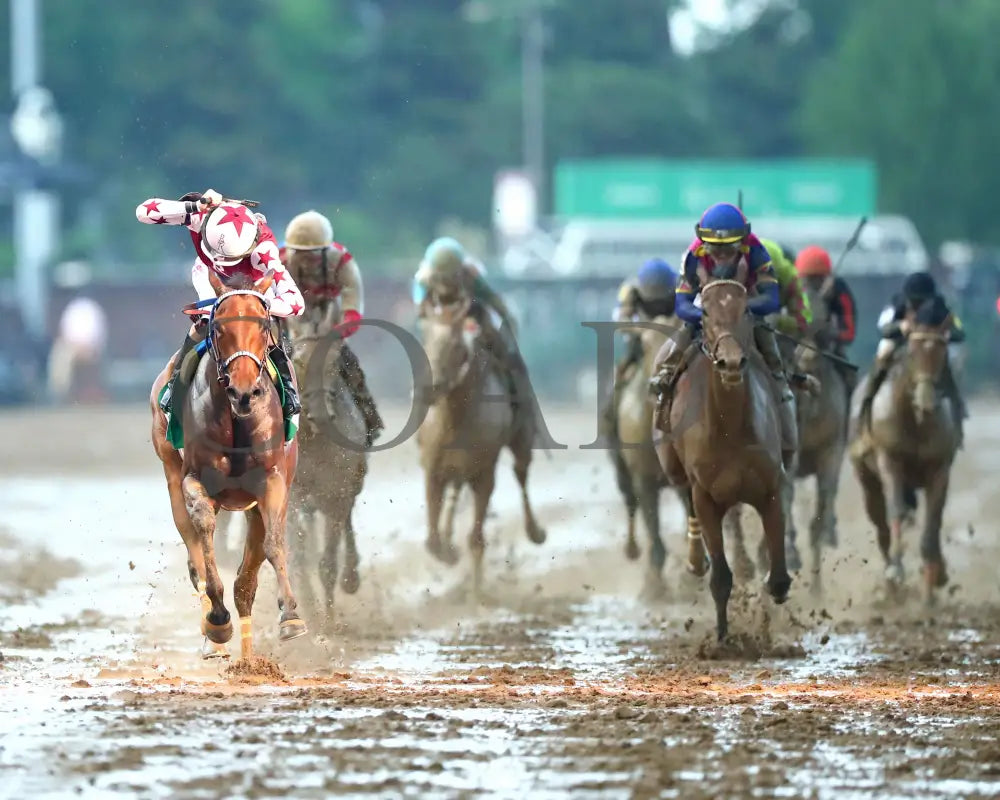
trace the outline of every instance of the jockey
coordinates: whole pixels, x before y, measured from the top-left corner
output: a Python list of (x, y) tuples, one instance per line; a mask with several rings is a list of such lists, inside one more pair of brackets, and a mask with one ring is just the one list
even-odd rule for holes
[[(674, 313), (677, 273), (667, 262), (659, 258), (654, 258), (645, 262), (640, 268), (636, 276), (626, 279), (619, 287), (616, 306), (612, 313), (612, 319), (617, 322), (624, 321), (640, 321), (649, 322), (659, 316), (671, 317)], [(625, 329), (623, 333), (626, 345), (625, 354), (616, 365), (615, 369), (612, 399), (605, 409), (604, 422), (613, 428), (618, 399), (631, 367), (641, 361), (643, 354), (640, 331)]]
[(327, 217), (313, 210), (300, 213), (290, 221), (286, 229), (284, 246), (279, 251), (279, 255), (300, 288), (307, 303), (311, 300), (340, 300), (341, 328), (344, 339), (340, 352), (341, 372), (354, 397), (355, 403), (364, 416), (367, 444), (369, 448), (383, 430), (384, 424), (366, 382), (364, 373), (356, 355), (345, 340), (356, 332), (363, 317), (363, 281), (357, 262), (349, 251), (341, 244), (334, 241), (332, 225)]
[[(861, 406), (861, 418), (864, 425), (870, 429), (872, 403), (877, 392), (887, 376), (895, 354), (908, 337), (912, 327), (914, 314), (925, 304), (933, 303), (944, 308), (951, 317), (950, 343), (959, 343), (965, 341), (965, 332), (958, 317), (948, 309), (946, 302), (938, 292), (936, 282), (929, 272), (922, 271), (910, 274), (905, 280), (902, 290), (882, 312), (878, 321), (881, 338), (867, 383)], [(962, 437), (962, 421), (968, 416), (966, 406), (954, 378), (949, 358), (944, 365), (944, 393), (951, 400), (960, 441)]]
[[(842, 277), (834, 275), (831, 257), (825, 249), (815, 245), (810, 245), (803, 249), (795, 259), (795, 268), (804, 286), (816, 292), (823, 299), (829, 319), (834, 323), (832, 350), (834, 354), (842, 358), (846, 358), (846, 348), (855, 341), (857, 316), (855, 299), (848, 284)], [(852, 369), (843, 368), (841, 372), (847, 384), (848, 391), (852, 392), (857, 382), (857, 372)]]
[(413, 300), (418, 306), (418, 315), (423, 318), (430, 302), (443, 298), (468, 296), (472, 301), (470, 314), (480, 326), (486, 349), (500, 360), (507, 374), (515, 399), (519, 393), (517, 387), (518, 377), (527, 380), (527, 369), (515, 345), (508, 346), (491, 320), (488, 309), (495, 311), (512, 338), (516, 331), (515, 323), (503, 299), (490, 287), (485, 278), (485, 270), (482, 264), (468, 256), (461, 244), (451, 237), (435, 239), (428, 247), (413, 280)]
[[(304, 301), (296, 285), (281, 263), (275, 238), (262, 214), (252, 213), (242, 204), (224, 201), (220, 194), (209, 188), (203, 194), (189, 193), (177, 201), (152, 198), (136, 207), (136, 218), (144, 224), (184, 225), (188, 228), (197, 254), (191, 273), (192, 281), (200, 300), (215, 298), (216, 294), (209, 281), (209, 269), (214, 270), (224, 284), (238, 274), (258, 281), (269, 270), (274, 270), (274, 280), (266, 295), (271, 315), (276, 317), (297, 316), (304, 311)], [(290, 362), (281, 346), (272, 345), (268, 354), (283, 383), (283, 411), (286, 421), (297, 427), (297, 416), (301, 409)], [(167, 414), (171, 412), (172, 391), (185, 356), (205, 338), (207, 320), (203, 317), (192, 325), (175, 360), (172, 374), (160, 401), (160, 408)]]
[(684, 255), (681, 280), (676, 290), (676, 313), (686, 324), (667, 342), (658, 359), (658, 371), (651, 381), (651, 387), (669, 402), (676, 381), (683, 369), (686, 354), (701, 326), (702, 310), (695, 301), (701, 289), (697, 269), (702, 266), (711, 277), (718, 268), (732, 266), (742, 260), (748, 265), (747, 288), (750, 294), (756, 289), (758, 294), (749, 298), (748, 309), (755, 317), (754, 334), (755, 343), (779, 388), (783, 408), (790, 408), (794, 398), (788, 383), (773, 332), (762, 324), (764, 317), (780, 310), (779, 288), (768, 251), (750, 229), (750, 223), (736, 206), (726, 203), (710, 206), (695, 227), (697, 237)]
[(782, 246), (770, 239), (760, 238), (771, 259), (779, 286), (780, 306), (786, 313), (777, 317), (775, 327), (786, 335), (798, 337), (805, 333), (814, 319), (808, 298), (802, 290), (793, 260)]
[[(674, 313), (677, 273), (667, 262), (659, 258), (653, 258), (644, 263), (634, 278), (626, 279), (619, 288), (616, 307), (611, 315), (615, 322), (629, 320), (650, 322), (658, 316), (672, 317)], [(630, 366), (642, 359), (641, 337), (638, 333), (625, 331), (627, 345), (625, 357), (616, 365), (616, 381), (623, 379)]]

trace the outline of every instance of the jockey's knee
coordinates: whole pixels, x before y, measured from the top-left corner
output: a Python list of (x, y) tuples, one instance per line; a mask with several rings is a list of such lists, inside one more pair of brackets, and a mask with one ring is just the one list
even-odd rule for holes
[(876, 352), (876, 365), (881, 368), (887, 366), (891, 358), (895, 352), (898, 345), (894, 339), (890, 339), (882, 338), (879, 343)]

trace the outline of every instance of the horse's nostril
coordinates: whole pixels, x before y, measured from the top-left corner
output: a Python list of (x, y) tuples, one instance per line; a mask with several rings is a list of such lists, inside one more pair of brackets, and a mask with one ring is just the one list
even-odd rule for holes
[(263, 391), (261, 387), (257, 387), (252, 390), (252, 394), (254, 397), (258, 397), (262, 395)]
[(228, 395), (231, 400), (235, 400), (238, 398), (239, 394), (236, 389), (232, 387), (228, 387), (226, 390), (226, 394)]
[(746, 368), (747, 364), (748, 361), (746, 356), (742, 356), (739, 363), (739, 367), (741, 370), (745, 368)]

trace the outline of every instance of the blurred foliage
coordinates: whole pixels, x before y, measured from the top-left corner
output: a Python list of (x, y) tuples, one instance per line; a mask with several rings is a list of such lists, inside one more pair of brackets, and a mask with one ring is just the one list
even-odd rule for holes
[[(187, 243), (134, 224), (133, 207), (150, 195), (172, 197), (211, 186), (231, 196), (258, 199), (278, 235), (291, 215), (311, 206), (331, 211), (339, 237), (364, 259), (416, 254), (443, 224), (488, 230), (493, 173), (520, 161), (521, 95), (519, 10), (527, 0), (388, 0), (246, 0), (238, 5), (190, 0), (156, 3), (104, 0), (100, 4), (43, 0), (44, 74), (68, 125), (67, 156), (92, 166), (99, 182), (67, 196), (67, 221), (106, 232), (101, 258), (137, 264), (179, 255)], [(992, 0), (772, 0), (749, 26), (725, 33), (702, 31), (697, 54), (683, 59), (671, 47), (668, 18), (683, 0), (543, 0), (547, 28), (546, 145), (549, 165), (561, 158), (605, 156), (701, 156), (858, 155), (877, 159), (883, 209), (911, 215), (932, 245), (944, 238), (1000, 239), (1000, 221), (981, 215), (1000, 169), (984, 134), (1000, 121), (1000, 55), (990, 39), (1000, 25), (1000, 4)], [(74, 252), (96, 237), (82, 232), (73, 236)], [(0, 81), (8, 82), (9, 58), (0, 55)], [(100, 219), (78, 210), (97, 203)], [(741, 0), (729, 0), (735, 19)]]

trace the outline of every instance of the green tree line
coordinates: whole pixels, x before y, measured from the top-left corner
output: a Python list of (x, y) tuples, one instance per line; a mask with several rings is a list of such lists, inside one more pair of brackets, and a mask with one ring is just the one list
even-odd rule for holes
[[(466, 0), (244, 0), (238, 4), (195, 0), (156, 3), (131, 0), (41, 0), (45, 83), (53, 92), (67, 127), (66, 157), (93, 169), (92, 180), (67, 192), (68, 255), (90, 255), (127, 264), (147, 263), (186, 245), (178, 237), (158, 236), (134, 223), (133, 208), (148, 195), (174, 196), (210, 185), (231, 195), (258, 199), (276, 226), (306, 206), (330, 212), (340, 239), (370, 256), (412, 255), (449, 220), (488, 229), (494, 171), (519, 163), (521, 150), (519, 0), (483, 0), (495, 13), (474, 23)], [(749, 27), (725, 33), (701, 32), (699, 51), (684, 58), (672, 46), (668, 17), (683, 0), (546, 0), (546, 149), (549, 168), (557, 159), (606, 156), (700, 157), (867, 156), (879, 165), (881, 208), (910, 215), (931, 245), (945, 239), (1000, 240), (1000, 221), (984, 212), (999, 169), (989, 133), (1000, 119), (1000, 56), (990, 37), (1000, 26), (1000, 2), (980, 0), (773, 0)], [(0, 80), (9, 85), (9, 54), (1, 53)], [(5, 30), (9, 30), (8, 3), (0, 3)]]

